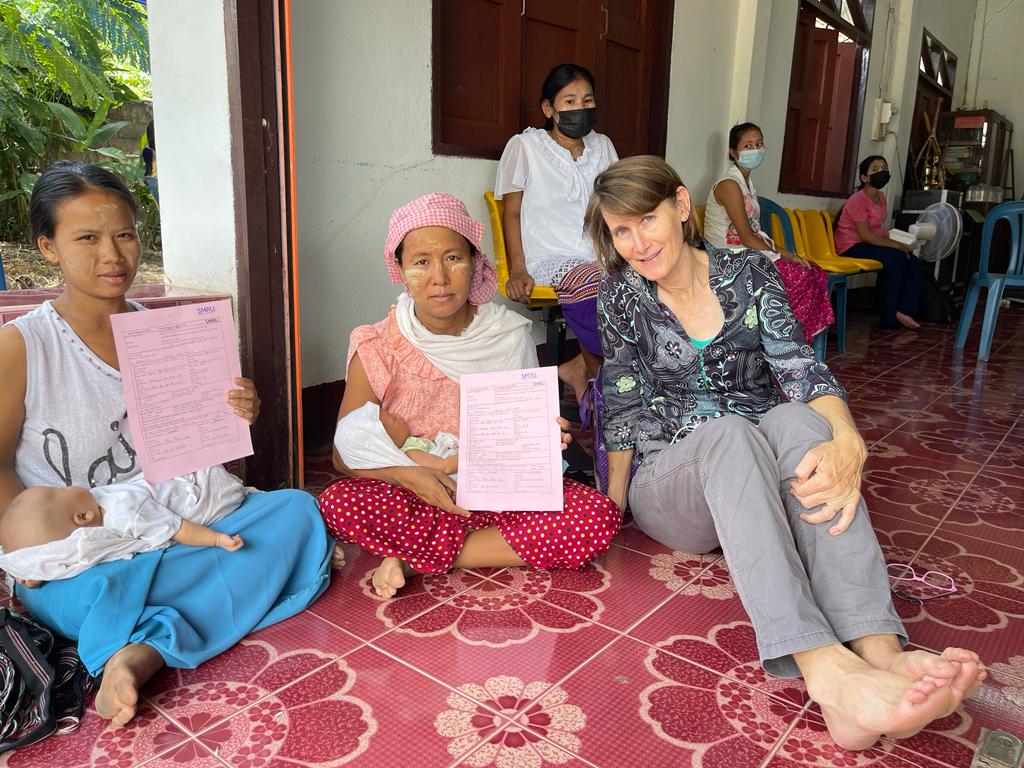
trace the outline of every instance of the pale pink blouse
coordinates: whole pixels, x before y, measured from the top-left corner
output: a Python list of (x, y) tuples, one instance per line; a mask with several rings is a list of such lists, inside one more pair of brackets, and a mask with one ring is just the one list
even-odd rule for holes
[(351, 332), (347, 368), (354, 354), (358, 354), (373, 391), (383, 407), (404, 419), (415, 436), (432, 438), (439, 432), (459, 433), (459, 386), (438, 369), (401, 334), (395, 319), (395, 306), (385, 319), (375, 324), (359, 326)]

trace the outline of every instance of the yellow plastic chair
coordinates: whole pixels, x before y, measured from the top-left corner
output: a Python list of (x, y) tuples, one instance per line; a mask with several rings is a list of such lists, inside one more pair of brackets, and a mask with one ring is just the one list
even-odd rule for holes
[(794, 253), (809, 260), (813, 260), (812, 256), (809, 252), (808, 245), (803, 230), (801, 221), (794, 210), (786, 208), (784, 210), (790, 221), (796, 246)]
[(874, 259), (855, 257), (844, 257), (839, 255), (836, 250), (832, 215), (827, 211), (820, 211), (821, 215), (824, 221), (828, 239), (828, 242), (832, 249), (832, 253), (836, 258), (853, 260), (858, 263), (864, 271), (878, 271), (882, 269), (884, 265), (880, 262)]
[(844, 262), (854, 264), (862, 271), (868, 272), (880, 270), (883, 265), (876, 260), (847, 257), (841, 257), (837, 255), (833, 237), (826, 225), (825, 218), (820, 210), (796, 210), (795, 214), (800, 222), (808, 247), (809, 257), (825, 269), (825, 264), (840, 265)]
[(818, 210), (797, 210), (793, 212), (799, 226), (807, 251), (800, 254), (827, 271), (854, 274), (865, 270), (865, 266), (857, 259), (840, 258), (834, 254), (834, 247), (826, 231), (823, 219)]
[[(762, 226), (770, 225), (773, 239), (791, 250), (797, 255), (816, 263), (828, 274), (827, 286), (830, 296), (835, 296), (835, 307), (834, 312), (837, 349), (840, 354), (845, 353), (846, 335), (847, 276), (861, 271), (854, 265), (830, 262), (822, 263), (813, 258), (798, 216), (790, 209), (781, 207), (766, 198), (759, 197), (762, 216)], [(820, 361), (825, 361), (827, 337), (827, 331), (818, 334), (811, 342), (816, 358)], [(789, 227), (782, 221), (782, 216), (786, 217)]]
[[(503, 219), (504, 201), (495, 199), (492, 192), (488, 191), (484, 195), (491, 225), (498, 285), (498, 289), (502, 296), (508, 298), (506, 291), (506, 283), (509, 278), (509, 269), (503, 231)], [(553, 304), (557, 305), (557, 296), (552, 286), (536, 285), (531, 292), (530, 301), (527, 306), (531, 309), (539, 309)]]
[[(783, 209), (789, 220), (795, 243), (794, 253), (815, 263), (825, 271), (834, 274), (852, 275), (860, 272), (861, 268), (851, 262), (829, 259), (821, 252), (809, 247), (805, 231), (796, 212), (789, 209)], [(778, 214), (773, 212), (771, 219), (771, 231), (773, 239), (778, 243), (786, 244), (787, 240), (785, 236), (784, 228)]]
[[(546, 339), (544, 365), (556, 365), (560, 363), (566, 340), (566, 323), (562, 315), (554, 288), (550, 286), (537, 285), (533, 288), (527, 308), (542, 312), (542, 320), (546, 325)], [(484, 196), (491, 225), (498, 285), (500, 294), (508, 299), (505, 285), (509, 277), (509, 270), (503, 230), (503, 201), (495, 199), (492, 191), (487, 191)]]
[(703, 236), (705, 213), (706, 209), (705, 206), (698, 205), (693, 207), (693, 213), (694, 221), (697, 227), (698, 235)]

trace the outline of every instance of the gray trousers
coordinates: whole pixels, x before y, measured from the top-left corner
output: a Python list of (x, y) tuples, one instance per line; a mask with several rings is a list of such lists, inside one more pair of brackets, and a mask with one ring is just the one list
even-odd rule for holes
[(837, 642), (844, 643), (867, 635), (893, 633), (905, 644), (907, 635), (892, 603), (884, 560), (862, 498), (851, 526), (837, 537), (828, 534), (829, 523), (811, 525), (798, 516), (808, 510), (789, 492), (788, 481), (795, 477), (794, 469), (809, 449), (833, 437), (827, 421), (805, 404), (787, 403), (773, 408), (758, 425), (738, 415), (728, 415), (711, 421), (643, 463), (632, 482), (628, 500), (637, 526), (649, 536), (673, 549), (700, 554), (721, 546), (738, 594), (755, 630), (761, 660), (766, 671), (775, 676), (799, 676), (793, 653)]

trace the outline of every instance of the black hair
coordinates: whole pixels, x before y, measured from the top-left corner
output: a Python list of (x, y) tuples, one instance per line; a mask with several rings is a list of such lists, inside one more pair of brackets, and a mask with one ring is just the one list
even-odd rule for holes
[[(888, 166), (887, 162), (884, 156), (878, 155), (870, 155), (859, 163), (859, 174), (858, 179), (862, 176), (868, 175), (868, 169), (873, 162), (877, 160), (882, 160)], [(860, 186), (861, 190), (864, 186), (865, 182), (861, 181)]]
[(156, 150), (155, 127), (155, 122), (151, 119), (147, 125), (146, 130), (147, 146), (151, 148), (155, 151)]
[(750, 130), (756, 130), (763, 134), (763, 132), (758, 125), (751, 122), (745, 122), (734, 125), (729, 131), (728, 144), (730, 150), (736, 150), (743, 135)]
[(37, 244), (39, 237), (54, 238), (59, 207), (68, 201), (92, 189), (108, 192), (120, 198), (131, 210), (133, 219), (137, 217), (138, 211), (137, 202), (122, 179), (111, 171), (96, 165), (72, 161), (57, 161), (44, 171), (33, 188), (30, 204), (30, 236), (33, 244)]
[[(403, 239), (395, 249), (395, 258), (400, 268), (402, 265), (402, 254), (404, 247), (404, 236)], [(477, 248), (464, 235), (463, 238), (466, 242), (471, 258), (477, 255)]]
[[(596, 93), (596, 88), (593, 76), (589, 70), (579, 65), (572, 63), (565, 63), (556, 66), (550, 70), (543, 83), (541, 90), (540, 103), (547, 101), (552, 104), (560, 91), (574, 81), (581, 78), (586, 80)], [(553, 118), (549, 117), (546, 120), (544, 128), (550, 130), (554, 125)]]

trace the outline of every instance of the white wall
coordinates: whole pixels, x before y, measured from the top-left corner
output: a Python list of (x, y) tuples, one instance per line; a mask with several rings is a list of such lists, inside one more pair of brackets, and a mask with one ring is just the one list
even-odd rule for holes
[[(373, 4), (356, 0), (304, 0), (292, 4), (294, 59), (298, 248), (301, 300), (303, 385), (342, 379), (349, 333), (355, 326), (382, 319), (400, 290), (389, 283), (383, 261), (383, 247), (390, 212), (418, 195), (441, 190), (464, 199), (472, 215), (487, 223), (482, 193), (493, 187), (496, 162), (431, 155), (431, 4), (422, 0), (392, 0)], [(489, 226), (484, 251), (491, 252)]]
[(1013, 138), (1016, 192), (1018, 198), (1024, 197), (1024, 145), (1021, 138), (1024, 133), (1024, 88), (1021, 83), (1024, 72), (1020, 50), (1021, 32), (1024, 28), (1024, 3), (1020, 0), (978, 0), (978, 28), (975, 32), (976, 46), (979, 50), (977, 72), (966, 96), (969, 108), (989, 107), (1004, 115), (1014, 124), (1015, 133)]
[(231, 159), (225, 33), (223, 4), (206, 0), (148, 0), (154, 117), (157, 133), (163, 254), (166, 282), (175, 286), (237, 294), (234, 194)]
[(736, 47), (742, 9), (753, 4), (747, 0), (676, 0), (670, 77), (666, 160), (677, 170), (697, 204), (704, 204), (709, 190), (726, 161), (728, 128), (737, 120), (731, 120), (734, 77), (744, 78), (743, 70), (750, 71), (751, 45)]

